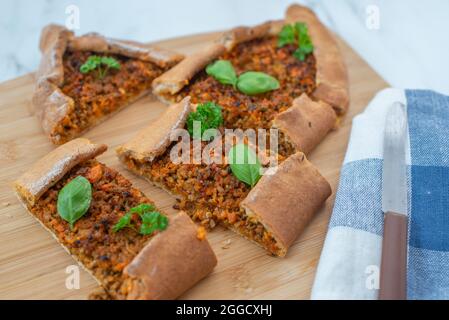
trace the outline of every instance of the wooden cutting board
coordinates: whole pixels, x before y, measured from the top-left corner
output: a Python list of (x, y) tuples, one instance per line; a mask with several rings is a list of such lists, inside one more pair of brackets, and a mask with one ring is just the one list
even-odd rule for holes
[[(230, 231), (218, 227), (207, 236), (220, 262), (212, 274), (182, 296), (186, 299), (307, 299), (309, 296), (335, 197), (340, 171), (348, 140), (353, 116), (361, 112), (376, 92), (388, 85), (351, 49), (339, 39), (340, 46), (349, 70), (351, 101), (349, 112), (343, 120), (339, 129), (331, 133), (312, 153), (309, 158), (329, 181), (334, 192), (312, 222), (291, 248), (285, 258), (275, 258), (267, 255), (265, 251)], [(81, 289), (66, 289), (66, 268), (76, 263), (35, 220), (21, 206), (12, 191), (12, 181), (37, 160), (54, 148), (42, 131), (38, 122), (32, 113), (31, 100), (34, 84), (33, 73), (1, 84), (0, 85), (0, 299), (84, 299), (97, 285), (91, 276), (81, 269)], [(174, 200), (171, 196), (128, 172), (119, 164), (114, 151), (115, 147), (131, 138), (137, 131), (158, 117), (166, 107), (150, 94), (84, 135), (93, 141), (109, 145), (109, 149), (99, 160), (119, 170), (150, 197), (161, 208), (173, 214)], [(161, 41), (157, 44), (189, 55), (217, 37), (217, 32)]]

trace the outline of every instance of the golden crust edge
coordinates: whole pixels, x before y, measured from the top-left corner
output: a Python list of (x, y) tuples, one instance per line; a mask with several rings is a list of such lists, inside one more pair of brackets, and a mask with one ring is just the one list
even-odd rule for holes
[[(41, 34), (40, 43), (40, 47), (42, 54), (41, 61), (36, 76), (36, 86), (33, 94), (32, 103), (34, 111), (40, 121), (45, 133), (49, 135), (60, 122), (74, 107), (74, 102), (72, 98), (64, 94), (59, 88), (63, 80), (63, 71), (62, 60), (64, 52), (70, 47), (72, 42), (79, 43), (75, 46), (80, 47), (80, 50), (90, 50), (100, 52), (111, 52), (134, 58), (139, 59), (139, 55), (144, 57), (146, 61), (149, 61), (161, 67), (169, 67), (181, 61), (185, 56), (162, 48), (147, 46), (137, 42), (122, 40), (111, 39), (95, 33), (75, 37), (73, 33), (61, 25), (51, 24), (44, 27)], [(132, 99), (129, 100), (112, 113), (112, 115), (134, 102), (139, 98), (149, 93), (153, 89), (149, 88)], [(101, 117), (82, 132), (69, 136), (66, 141), (79, 136), (93, 127), (106, 120), (108, 117)], [(61, 142), (50, 136), (50, 138), (54, 144), (61, 144)], [(94, 50), (96, 46), (101, 49)]]

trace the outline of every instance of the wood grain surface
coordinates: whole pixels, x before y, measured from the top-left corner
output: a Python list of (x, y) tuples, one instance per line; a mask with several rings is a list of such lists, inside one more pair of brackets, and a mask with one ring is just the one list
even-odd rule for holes
[[(349, 112), (342, 121), (339, 129), (334, 131), (310, 154), (309, 158), (329, 181), (333, 189), (333, 194), (283, 259), (268, 256), (264, 250), (228, 230), (218, 227), (207, 236), (220, 262), (213, 273), (181, 297), (185, 299), (308, 299), (334, 201), (339, 175), (349, 136), (353, 116), (361, 112), (376, 92), (387, 85), (359, 56), (342, 41), (338, 40), (349, 70), (351, 101)], [(0, 299), (85, 299), (90, 291), (96, 288), (97, 284), (87, 272), (81, 270), (81, 288), (69, 290), (65, 285), (67, 267), (76, 263), (18, 202), (12, 190), (12, 181), (38, 159), (54, 148), (49, 139), (44, 135), (38, 122), (32, 113), (31, 100), (34, 83), (33, 73), (1, 84), (0, 85)], [(131, 138), (138, 130), (157, 118), (166, 107), (150, 95), (145, 97), (84, 135), (95, 142), (107, 143), (109, 149), (99, 160), (120, 171), (147, 194), (161, 208), (173, 214), (174, 198), (125, 170), (118, 162), (114, 151), (115, 147)], [(187, 54), (194, 52), (216, 37), (218, 33), (208, 33), (163, 41), (156, 44)]]

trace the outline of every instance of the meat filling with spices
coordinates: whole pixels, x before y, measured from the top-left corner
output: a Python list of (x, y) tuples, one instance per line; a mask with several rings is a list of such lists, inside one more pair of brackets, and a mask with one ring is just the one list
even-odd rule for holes
[(158, 76), (163, 73), (163, 69), (150, 62), (143, 61), (118, 55), (106, 55), (116, 59), (120, 64), (120, 69), (109, 69), (104, 77), (100, 77), (96, 69), (88, 73), (81, 73), (80, 68), (87, 60), (92, 55), (100, 55), (97, 53), (86, 51), (69, 51), (64, 54), (63, 60), (64, 76), (64, 81), (61, 87), (62, 92), (73, 99), (75, 104), (74, 109), (62, 120), (60, 125), (55, 129), (52, 135), (60, 138), (62, 142), (68, 140), (71, 136), (79, 134), (103, 118), (117, 110), (137, 97), (143, 92), (147, 90), (151, 87), (151, 82)]
[(276, 78), (280, 84), (280, 89), (254, 96), (245, 95), (229, 85), (223, 85), (203, 71), (196, 75), (189, 85), (183, 88), (177, 98), (178, 100), (190, 94), (192, 103), (198, 103), (210, 101), (214, 101), (223, 107), (224, 127), (228, 128), (253, 129), (262, 128), (266, 129), (271, 127), (271, 122), (277, 114), (288, 109), (291, 105), (293, 100), (303, 93), (310, 95), (316, 88), (315, 78), (316, 74), (316, 62), (313, 54), (309, 54), (303, 62), (293, 56), (296, 47), (292, 45), (287, 45), (281, 48), (277, 48), (277, 37), (268, 37), (239, 44), (231, 51), (218, 58), (231, 61), (238, 75), (246, 71), (258, 71), (266, 73)]
[[(114, 170), (95, 160), (90, 160), (75, 167), (45, 193), (30, 210), (45, 226), (53, 232), (59, 241), (63, 245), (96, 277), (111, 298), (124, 299), (130, 290), (129, 286), (130, 280), (121, 272), (142, 249), (154, 234), (150, 235), (142, 235), (129, 227), (116, 232), (111, 229), (129, 209), (142, 203), (153, 204), (141, 191), (132, 187), (131, 182)], [(92, 186), (92, 200), (88, 212), (76, 222), (72, 231), (69, 224), (60, 217), (57, 211), (57, 204), (58, 192), (69, 182), (77, 176), (83, 176), (89, 180)], [(137, 229), (140, 227), (140, 219), (133, 217), (133, 222)]]
[(275, 255), (280, 249), (273, 235), (254, 217), (249, 217), (244, 209), (240, 208), (240, 204), (246, 197), (250, 191), (250, 187), (236, 178), (233, 174), (228, 164), (176, 164), (171, 161), (170, 152), (166, 152), (151, 162), (138, 161), (130, 157), (125, 158), (126, 165), (133, 171), (137, 172), (176, 196), (178, 201), (174, 208), (183, 210), (189, 214), (194, 221), (198, 221), (209, 230), (221, 224), (258, 243)]

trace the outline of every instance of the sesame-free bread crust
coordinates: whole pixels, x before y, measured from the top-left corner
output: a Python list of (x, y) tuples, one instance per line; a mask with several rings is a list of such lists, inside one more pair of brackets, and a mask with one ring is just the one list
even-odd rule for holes
[(190, 102), (190, 97), (186, 97), (180, 102), (172, 105), (154, 122), (140, 131), (136, 136), (126, 143), (117, 148), (117, 154), (121, 157), (130, 157), (139, 161), (151, 161), (158, 156), (163, 154), (172, 141), (170, 136), (178, 129), (182, 129), (184, 126), (188, 115), (192, 109)]
[[(128, 288), (127, 299), (175, 299), (211, 272), (217, 263), (216, 257), (205, 236), (185, 213), (181, 212), (174, 217), (169, 217), (169, 224), (166, 230), (159, 233), (152, 238), (124, 269)], [(81, 263), (79, 258), (69, 250), (53, 231), (49, 228), (32, 213), (31, 209), (42, 194), (62, 178), (71, 169), (75, 166), (93, 158), (106, 150), (106, 145), (95, 144), (86, 139), (78, 138), (67, 143), (52, 151), (39, 161), (20, 177), (15, 182), (16, 193), (29, 212), (85, 270), (91, 274), (101, 286), (101, 281), (97, 278), (89, 267)]]
[(303, 22), (307, 24), (314, 47), (314, 54), (317, 66), (316, 88), (312, 95), (315, 100), (322, 101), (332, 106), (338, 115), (342, 115), (346, 112), (349, 105), (349, 85), (346, 67), (338, 45), (332, 35), (311, 10), (303, 6), (293, 5), (287, 9), (285, 20), (270, 21), (251, 27), (237, 27), (225, 32), (210, 46), (186, 58), (179, 64), (153, 81), (153, 93), (159, 97), (161, 101), (168, 103), (176, 101), (176, 95), (184, 86), (188, 85), (195, 75), (202, 70), (211, 62), (220, 56), (223, 52), (232, 50), (237, 44), (256, 39), (278, 34), (285, 23)]
[(316, 59), (317, 69), (316, 79), (317, 87), (313, 94), (314, 98), (325, 102), (331, 105), (339, 116), (346, 112), (349, 105), (349, 81), (345, 64), (339, 48), (334, 38), (327, 28), (322, 24), (312, 10), (300, 5), (291, 5), (286, 12), (286, 21), (291, 23), (298, 22), (303, 22), (307, 24), (314, 48), (314, 54)]
[(169, 228), (165, 231), (155, 236), (141, 251), (125, 269), (124, 273), (131, 278), (132, 290), (128, 295), (128, 299), (160, 300), (175, 299), (211, 272), (217, 263), (216, 257), (207, 240), (198, 238), (198, 228), (192, 221), (187, 214), (181, 211), (175, 217), (170, 219)]
[(15, 188), (20, 197), (29, 205), (33, 205), (39, 198), (45, 192), (65, 175), (69, 171), (78, 164), (87, 160), (92, 159), (101, 154), (107, 150), (107, 146), (103, 144), (95, 144), (84, 138), (78, 138), (67, 143), (50, 152), (33, 165), (14, 182)]
[(247, 215), (254, 216), (264, 225), (266, 229), (272, 233), (280, 248), (279, 256), (285, 256), (288, 249), (307, 225), (323, 203), (331, 195), (331, 188), (328, 182), (306, 158), (303, 153), (298, 152), (282, 162), (273, 174), (265, 174), (242, 202), (241, 205), (246, 211)]
[[(39, 45), (42, 55), (41, 62), (36, 75), (36, 85), (32, 100), (35, 114), (41, 123), (43, 130), (51, 139), (54, 144), (61, 144), (83, 134), (87, 129), (76, 134), (70, 134), (64, 139), (58, 136), (52, 136), (51, 134), (64, 118), (74, 110), (75, 106), (74, 100), (59, 89), (64, 80), (63, 57), (67, 49), (92, 51), (102, 53), (118, 54), (132, 58), (151, 62), (160, 67), (167, 68), (172, 66), (182, 60), (183, 56), (177, 53), (155, 47), (144, 46), (138, 42), (118, 40), (107, 38), (95, 33), (91, 33), (77, 38), (71, 31), (62, 26), (51, 24), (43, 29)], [(128, 101), (108, 116), (99, 118), (90, 127), (94, 126), (102, 122), (142, 96), (152, 91), (148, 89)]]
[(336, 123), (336, 115), (331, 106), (323, 102), (316, 102), (310, 99), (306, 94), (302, 94), (300, 97), (295, 99), (290, 108), (276, 116), (273, 121), (273, 127), (281, 131), (289, 142), (293, 144), (296, 150), (301, 151), (306, 154), (310, 153), (326, 136)]

